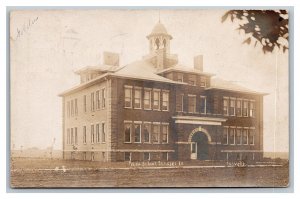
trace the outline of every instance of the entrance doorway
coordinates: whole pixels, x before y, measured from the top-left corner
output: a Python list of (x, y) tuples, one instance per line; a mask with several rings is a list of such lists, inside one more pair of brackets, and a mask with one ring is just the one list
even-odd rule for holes
[(206, 160), (208, 159), (208, 138), (205, 133), (199, 131), (195, 133), (194, 133), (191, 140), (191, 159)]

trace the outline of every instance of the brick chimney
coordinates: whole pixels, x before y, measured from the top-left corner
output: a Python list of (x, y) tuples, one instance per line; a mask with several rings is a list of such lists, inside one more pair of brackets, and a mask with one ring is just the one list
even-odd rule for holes
[(119, 54), (110, 52), (103, 52), (103, 61), (105, 65), (115, 66), (119, 66)]
[(203, 55), (197, 55), (199, 56), (195, 56), (194, 59), (194, 69), (197, 70), (204, 72), (203, 71)]

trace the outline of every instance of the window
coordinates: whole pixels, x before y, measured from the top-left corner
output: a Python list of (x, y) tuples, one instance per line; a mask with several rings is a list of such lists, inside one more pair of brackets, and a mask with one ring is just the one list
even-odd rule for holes
[(229, 99), (227, 98), (223, 98), (223, 113), (224, 115), (228, 115), (228, 103)]
[(188, 112), (191, 113), (195, 113), (196, 111), (196, 96), (188, 96)]
[(84, 94), (83, 99), (84, 107), (83, 105), (84, 108), (84, 112), (88, 111), (87, 110), (87, 96), (85, 95)]
[(160, 125), (158, 124), (153, 124), (152, 140), (152, 143), (159, 143), (159, 139), (160, 129)]
[(75, 116), (79, 115), (78, 114), (78, 111), (77, 98), (76, 98), (74, 102), (75, 104)]
[(125, 87), (125, 107), (128, 108), (132, 108), (132, 88), (130, 87)]
[(75, 143), (77, 146), (78, 142), (77, 131), (77, 127), (75, 127), (74, 129), (75, 133), (74, 131), (75, 137)]
[(135, 88), (134, 93), (134, 108), (137, 109), (141, 109), (141, 88)]
[(196, 86), (196, 76), (194, 75), (189, 75), (189, 84), (194, 86), (195, 84)]
[(75, 101), (71, 100), (71, 116), (74, 116), (74, 102)]
[(248, 108), (249, 102), (245, 100), (243, 102), (243, 115), (244, 117), (248, 117)]
[(134, 137), (134, 142), (137, 143), (141, 143), (141, 124), (134, 124), (134, 128), (135, 132)]
[(255, 134), (254, 129), (249, 129), (249, 143), (250, 145), (254, 145), (255, 141)]
[(154, 90), (153, 93), (153, 99), (154, 97), (153, 102), (153, 110), (160, 110), (160, 91), (156, 90)]
[(237, 128), (236, 131), (236, 143), (237, 145), (241, 145), (242, 143), (242, 136), (241, 129)]
[(87, 137), (86, 130), (86, 126), (83, 126), (83, 143), (86, 144)]
[(86, 152), (83, 152), (83, 160), (86, 160)]
[(233, 128), (229, 128), (229, 143), (230, 145), (234, 145), (235, 143), (235, 129)]
[(163, 124), (162, 127), (162, 143), (168, 143), (168, 124)]
[(91, 111), (95, 111), (95, 105), (94, 92), (92, 92), (91, 95)]
[(169, 107), (169, 92), (167, 91), (163, 91), (162, 94), (162, 110), (164, 111), (168, 111)]
[(248, 145), (248, 129), (243, 129), (243, 145)]
[(105, 160), (106, 158), (105, 152), (102, 152), (102, 160)]
[(101, 127), (102, 131), (102, 143), (105, 143), (106, 141), (106, 127), (104, 122), (102, 122), (102, 129)]
[(96, 107), (98, 111), (100, 108), (100, 91), (98, 91), (100, 90), (96, 91)]
[(147, 152), (145, 153), (144, 154), (144, 160), (146, 161), (150, 161), (150, 154), (151, 153)]
[(235, 116), (235, 102), (236, 100), (232, 98), (231, 97), (230, 102), (229, 115), (231, 116)]
[(100, 141), (100, 125), (98, 124), (96, 124), (96, 140), (98, 144)]
[(255, 101), (250, 101), (250, 112), (249, 113), (250, 117), (255, 117)]
[(228, 129), (229, 128), (225, 127), (223, 129), (223, 145), (228, 145)]
[(181, 73), (177, 73), (177, 81), (179, 82), (183, 82), (183, 74)]
[(182, 94), (177, 94), (176, 97), (176, 111), (179, 112), (183, 112), (183, 99), (184, 95)]
[(70, 101), (68, 101), (67, 104), (67, 116), (70, 117)]
[(207, 112), (206, 107), (207, 103), (206, 98), (206, 96), (200, 96), (200, 113), (205, 114), (206, 114), (206, 110)]
[(73, 128), (71, 128), (71, 144), (74, 144), (74, 135)]
[(124, 126), (124, 135), (125, 139), (124, 142), (126, 143), (130, 143), (131, 141), (131, 123), (125, 123)]
[(131, 161), (131, 153), (129, 152), (125, 152), (124, 154), (125, 158), (124, 156), (125, 161)]
[(149, 110), (151, 109), (151, 90), (145, 89), (144, 92), (144, 109)]
[(93, 144), (95, 141), (94, 129), (94, 125), (91, 125), (91, 143)]
[(206, 87), (206, 77), (204, 76), (200, 76), (200, 87)]
[(236, 115), (240, 117), (241, 115), (242, 117), (242, 107), (241, 109), (242, 102), (239, 98), (236, 102)]
[(67, 132), (67, 144), (70, 144), (70, 129), (68, 127)]
[(102, 90), (101, 88), (101, 94), (102, 102), (101, 105), (102, 103), (102, 108), (105, 108), (106, 104), (106, 95), (105, 88), (103, 88)]
[(150, 143), (150, 132), (151, 124), (150, 123), (146, 123), (145, 125), (144, 123), (144, 132), (143, 130), (144, 134), (144, 143)]

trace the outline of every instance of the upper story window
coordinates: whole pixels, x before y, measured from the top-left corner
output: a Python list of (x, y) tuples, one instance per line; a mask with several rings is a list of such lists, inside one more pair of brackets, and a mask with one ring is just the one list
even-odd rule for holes
[(227, 145), (228, 145), (228, 127), (224, 127), (223, 130), (223, 137), (222, 144)]
[(241, 132), (242, 129), (241, 128), (237, 128), (236, 131), (236, 140), (235, 140), (237, 145), (241, 145), (242, 143), (242, 130)]
[(168, 136), (169, 132), (167, 131), (169, 131), (169, 127), (168, 124), (162, 124), (162, 143), (168, 143)]
[(233, 128), (229, 128), (229, 143), (230, 145), (234, 145), (235, 143), (235, 129)]
[(98, 111), (100, 108), (100, 92), (98, 89), (96, 92), (96, 107)]
[(149, 123), (144, 123), (144, 128), (143, 132), (144, 136), (144, 143), (150, 143), (150, 138), (151, 124)]
[(127, 143), (131, 143), (131, 133), (132, 129), (131, 131), (132, 126), (130, 122), (126, 123), (124, 123), (124, 142)]
[(132, 87), (125, 86), (125, 107), (128, 108), (132, 108)]
[(196, 76), (194, 75), (189, 75), (189, 83), (190, 85), (194, 85), (195, 87), (196, 83)]
[(145, 88), (144, 91), (144, 109), (149, 110), (151, 109), (151, 89), (149, 89)]
[(105, 108), (106, 104), (106, 92), (105, 88), (102, 88), (101, 91), (102, 102), (101, 105), (102, 103), (102, 108)]
[(206, 81), (207, 81), (205, 76), (200, 76), (200, 87), (206, 87)]
[(91, 95), (91, 111), (95, 111), (95, 105), (94, 92), (92, 92)]
[(169, 92), (167, 91), (162, 91), (162, 110), (164, 111), (168, 111), (169, 109)]
[(179, 82), (183, 82), (185, 80), (183, 78), (183, 74), (181, 73), (177, 73), (177, 81)]
[(251, 117), (255, 117), (255, 101), (250, 101), (250, 107), (249, 116)]
[(191, 113), (195, 113), (196, 111), (196, 96), (194, 95), (189, 95), (188, 98), (188, 112)]
[(242, 141), (243, 143), (241, 144), (246, 145), (248, 145), (248, 129), (243, 129), (243, 133), (242, 137), (243, 135)]
[(234, 98), (230, 98), (230, 102), (229, 113), (230, 116), (235, 116), (235, 105), (236, 99)]
[(207, 113), (207, 106), (206, 108), (207, 104), (206, 96), (200, 96), (200, 113), (205, 114)]
[(160, 110), (160, 90), (153, 90), (153, 110)]
[(141, 123), (135, 123), (134, 126), (135, 133), (134, 136), (134, 142), (137, 143), (141, 143)]
[(74, 130), (74, 142), (76, 146), (78, 144), (78, 140), (77, 127), (75, 127)]
[(74, 101), (74, 104), (75, 108), (74, 106), (75, 112), (75, 116), (79, 115), (78, 114), (78, 108), (77, 97)]
[(160, 128), (160, 125), (158, 124), (153, 124), (152, 140), (152, 143), (159, 143)]
[(102, 122), (102, 129), (101, 127), (102, 133), (102, 137), (101, 135), (102, 139), (102, 143), (105, 143), (106, 141), (106, 126), (104, 122)]
[(75, 101), (71, 100), (71, 116), (74, 116), (74, 102)]
[(87, 112), (87, 97), (85, 94), (83, 97), (83, 106), (84, 112)]
[(243, 109), (242, 113), (243, 111), (243, 116), (246, 117), (248, 117), (248, 113), (249, 107), (248, 109), (249, 105), (249, 101), (248, 100), (244, 100), (243, 103)]
[(177, 94), (176, 97), (176, 111), (179, 112), (183, 112), (183, 100), (184, 94)]
[(96, 142), (99, 143), (100, 143), (100, 125), (98, 124), (96, 124)]
[(228, 115), (228, 110), (229, 98), (225, 97), (223, 99), (223, 113), (224, 115)]
[(249, 134), (248, 138), (249, 142), (250, 145), (254, 145), (255, 141), (255, 130), (253, 129), (249, 129)]
[(135, 88), (134, 91), (134, 108), (139, 109), (141, 109), (141, 88)]
[(242, 116), (242, 100), (241, 99), (237, 99), (236, 104), (236, 116), (240, 116), (238, 117)]
[(68, 101), (67, 104), (67, 116), (70, 117), (70, 101)]

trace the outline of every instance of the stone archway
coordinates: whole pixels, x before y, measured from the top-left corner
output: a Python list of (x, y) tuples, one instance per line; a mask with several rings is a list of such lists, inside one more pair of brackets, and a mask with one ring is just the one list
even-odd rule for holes
[(211, 137), (206, 129), (200, 127), (195, 129), (190, 133), (189, 139), (189, 143), (191, 143), (191, 159), (206, 160), (209, 158), (208, 151), (209, 153), (209, 145), (211, 142)]

